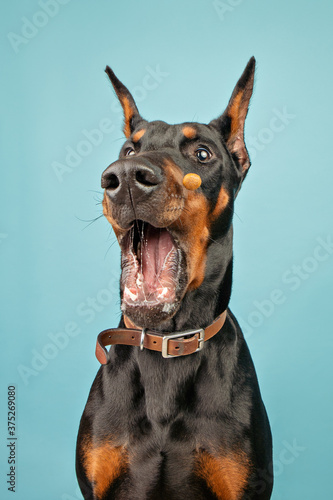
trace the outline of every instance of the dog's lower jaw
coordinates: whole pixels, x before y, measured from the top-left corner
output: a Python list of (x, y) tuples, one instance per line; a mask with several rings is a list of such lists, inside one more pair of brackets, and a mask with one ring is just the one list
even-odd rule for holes
[(176, 312), (179, 305), (174, 303), (170, 304), (169, 303), (154, 305), (156, 306), (129, 306), (123, 303), (121, 309), (123, 313), (136, 327), (141, 328), (147, 328), (151, 330), (159, 330), (159, 325), (165, 321), (168, 321)]
[[(121, 308), (124, 315), (128, 317), (137, 327), (151, 329), (161, 332), (175, 332), (189, 329), (204, 328), (213, 322), (222, 312), (228, 308), (231, 293), (232, 279), (232, 226), (222, 240), (213, 242), (209, 245), (208, 252), (209, 259), (206, 271), (207, 275), (203, 282), (198, 288), (188, 291), (188, 279), (185, 273), (180, 276), (179, 291), (184, 290), (183, 294), (180, 293), (176, 302), (152, 308), (130, 307), (123, 299)], [(213, 259), (209, 257), (219, 255), (219, 259), (215, 259), (215, 265), (211, 267), (210, 263)]]
[[(153, 301), (146, 300), (140, 301), (133, 301), (128, 295), (128, 291), (121, 279), (121, 309), (123, 314), (127, 317), (138, 327), (143, 328), (147, 328), (159, 331), (172, 331), (172, 319), (180, 308), (186, 292), (187, 282), (187, 275), (184, 269), (184, 257), (179, 256), (180, 264), (178, 268), (173, 291), (169, 291), (170, 295), (174, 294), (171, 301), (167, 295), (163, 297), (163, 293)], [(164, 330), (160, 325), (168, 325), (168, 329)]]

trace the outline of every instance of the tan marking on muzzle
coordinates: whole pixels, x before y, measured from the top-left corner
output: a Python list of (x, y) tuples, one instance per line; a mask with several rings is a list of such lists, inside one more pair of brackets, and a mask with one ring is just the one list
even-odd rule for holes
[(222, 186), (220, 190), (216, 204), (214, 209), (211, 215), (211, 221), (213, 221), (217, 219), (226, 207), (228, 203), (230, 198), (229, 195), (223, 186)]
[(127, 232), (127, 230), (120, 227), (113, 217), (112, 215), (112, 211), (110, 201), (105, 191), (104, 193), (103, 202), (102, 200), (103, 213), (106, 218), (110, 224), (111, 224), (116, 236), (118, 240), (119, 241)]

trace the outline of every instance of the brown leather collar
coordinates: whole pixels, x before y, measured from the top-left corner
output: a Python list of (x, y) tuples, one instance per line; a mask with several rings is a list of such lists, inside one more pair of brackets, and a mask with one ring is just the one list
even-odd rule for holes
[(147, 329), (127, 328), (117, 328), (104, 330), (97, 336), (96, 351), (96, 357), (101, 364), (107, 364), (109, 360), (108, 353), (105, 346), (118, 344), (125, 345), (138, 346), (143, 350), (144, 348), (156, 351), (162, 352), (162, 356), (166, 358), (188, 355), (201, 350), (205, 341), (211, 338), (220, 331), (224, 324), (226, 319), (227, 311), (224, 311), (221, 315), (216, 318), (214, 322), (204, 329), (199, 329), (183, 331), (172, 334), (155, 332)]

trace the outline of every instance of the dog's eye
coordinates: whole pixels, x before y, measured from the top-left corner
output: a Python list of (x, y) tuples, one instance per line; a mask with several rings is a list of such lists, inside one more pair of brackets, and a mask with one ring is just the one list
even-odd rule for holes
[(135, 154), (135, 152), (133, 148), (130, 147), (126, 149), (125, 152), (125, 156), (131, 156)]
[(212, 155), (208, 149), (203, 147), (199, 147), (195, 152), (197, 158), (200, 162), (204, 162), (210, 159)]

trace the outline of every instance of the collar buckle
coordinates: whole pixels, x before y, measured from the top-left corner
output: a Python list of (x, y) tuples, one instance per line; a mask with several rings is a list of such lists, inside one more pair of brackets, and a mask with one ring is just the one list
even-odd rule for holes
[(202, 329), (191, 330), (180, 332), (175, 334), (167, 335), (163, 336), (162, 341), (162, 356), (165, 358), (169, 358), (178, 357), (183, 354), (176, 355), (168, 354), (169, 341), (172, 339), (180, 339), (184, 337), (191, 336), (199, 335), (198, 340), (198, 348), (194, 352), (201, 351), (204, 345), (205, 337), (205, 330), (201, 328)]

